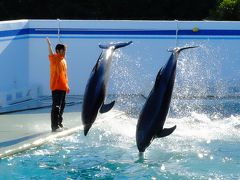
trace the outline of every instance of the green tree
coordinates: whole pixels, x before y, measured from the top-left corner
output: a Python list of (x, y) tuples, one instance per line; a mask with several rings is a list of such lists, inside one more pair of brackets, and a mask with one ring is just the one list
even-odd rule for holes
[(240, 20), (240, 0), (219, 0), (217, 4), (216, 10), (212, 12), (214, 18), (218, 20)]

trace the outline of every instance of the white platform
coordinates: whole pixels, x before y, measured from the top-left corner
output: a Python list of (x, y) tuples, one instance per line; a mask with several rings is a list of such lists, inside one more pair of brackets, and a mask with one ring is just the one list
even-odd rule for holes
[(50, 113), (50, 108), (39, 109), (35, 110), (24, 111), (16, 113), (12, 113), (3, 115), (0, 115), (0, 124), (1, 122), (0, 131), (0, 159), (13, 154), (18, 153), (31, 148), (39, 146), (56, 138), (65, 136), (77, 132), (82, 129), (81, 122), (81, 104), (77, 104), (73, 106), (66, 106), (66, 111), (64, 114), (64, 118), (63, 122), (64, 126), (68, 128), (62, 132), (54, 133), (51, 132)]

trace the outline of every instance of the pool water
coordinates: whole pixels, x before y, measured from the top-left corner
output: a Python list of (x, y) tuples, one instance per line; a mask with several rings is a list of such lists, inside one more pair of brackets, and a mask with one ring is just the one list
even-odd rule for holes
[[(199, 103), (200, 100), (173, 100), (171, 106), (169, 114), (164, 127), (169, 127), (176, 124), (177, 128), (173, 134), (167, 137), (159, 139), (155, 139), (145, 152), (143, 156), (139, 155), (136, 145), (135, 138), (135, 133), (138, 113), (144, 101), (140, 96), (137, 101), (139, 108), (132, 108), (138, 106), (128, 106), (128, 111), (117, 106), (114, 110), (115, 113), (124, 112), (114, 118), (102, 119), (100, 115), (89, 132), (88, 136), (85, 137), (82, 130), (70, 136), (55, 140), (38, 148), (32, 149), (23, 153), (2, 159), (0, 162), (0, 179), (232, 179), (240, 179), (240, 114), (238, 111), (240, 108), (240, 99), (204, 99)], [(192, 109), (186, 108), (188, 104)], [(181, 108), (181, 112), (177, 109), (175, 107)]]

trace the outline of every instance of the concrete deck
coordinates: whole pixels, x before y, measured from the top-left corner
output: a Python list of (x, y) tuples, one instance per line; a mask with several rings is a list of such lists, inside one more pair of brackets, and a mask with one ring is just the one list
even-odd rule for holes
[(39, 146), (55, 138), (63, 137), (64, 136), (69, 135), (78, 131), (82, 129), (81, 120), (81, 103), (76, 104), (71, 106), (66, 106), (64, 114), (64, 118), (63, 123), (67, 129), (61, 132), (53, 133), (51, 131), (50, 124), (50, 111), (51, 111), (50, 107), (39, 109), (31, 110), (0, 115), (0, 159), (13, 154), (35, 147)]

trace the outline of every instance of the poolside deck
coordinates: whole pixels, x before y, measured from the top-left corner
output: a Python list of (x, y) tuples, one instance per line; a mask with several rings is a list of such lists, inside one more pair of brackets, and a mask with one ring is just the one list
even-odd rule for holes
[(0, 159), (13, 154), (35, 147), (39, 146), (56, 138), (62, 137), (74, 133), (82, 129), (81, 122), (81, 104), (79, 103), (74, 105), (65, 107), (65, 110), (63, 124), (67, 129), (61, 132), (53, 133), (51, 132), (50, 123), (50, 107), (32, 110), (18, 112), (0, 115)]

